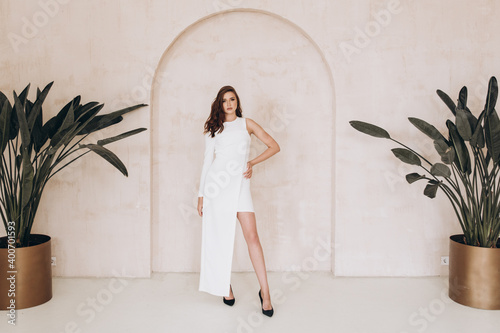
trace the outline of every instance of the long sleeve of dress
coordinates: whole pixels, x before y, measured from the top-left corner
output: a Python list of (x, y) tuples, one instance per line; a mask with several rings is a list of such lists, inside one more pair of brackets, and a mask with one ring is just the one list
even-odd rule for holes
[(204, 159), (201, 176), (200, 179), (200, 185), (199, 190), (198, 197), (203, 197), (204, 195), (203, 191), (204, 189), (205, 180), (208, 170), (212, 163), (214, 158), (215, 144), (215, 138), (210, 137), (210, 133), (206, 133), (205, 136), (205, 148)]

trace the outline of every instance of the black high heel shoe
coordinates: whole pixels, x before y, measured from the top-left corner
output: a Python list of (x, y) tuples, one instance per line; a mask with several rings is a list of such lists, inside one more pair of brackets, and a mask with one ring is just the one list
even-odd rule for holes
[[(264, 310), (262, 306), (262, 313), (267, 316), (270, 317), (272, 317), (274, 312), (274, 309), (272, 308), (269, 310)], [(261, 307), (263, 304), (263, 300), (261, 294), (261, 290), (259, 290), (259, 296), (261, 303)]]
[[(233, 298), (228, 300), (224, 296), (223, 299), (224, 304), (231, 306), (233, 306), (235, 302), (235, 299), (233, 294)], [(232, 292), (232, 288), (230, 284), (231, 293)]]

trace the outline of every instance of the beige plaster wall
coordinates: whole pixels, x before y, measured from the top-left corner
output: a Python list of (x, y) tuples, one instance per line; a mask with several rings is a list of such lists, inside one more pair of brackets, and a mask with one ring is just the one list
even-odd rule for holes
[[(210, 112), (210, 105), (221, 86), (230, 85), (235, 87), (240, 97), (244, 116), (255, 120), (280, 143), (281, 152), (265, 163), (257, 165), (252, 180), (252, 191), (260, 237), (266, 253), (268, 270), (285, 270), (302, 261), (305, 254), (310, 253), (319, 242), (331, 243), (331, 227), (332, 169), (333, 89), (329, 69), (320, 52), (301, 30), (279, 17), (260, 11), (237, 10), (210, 17), (189, 27), (165, 53), (158, 68), (153, 100), (153, 180), (153, 193), (158, 193), (153, 205), (153, 271), (199, 271), (201, 232), (201, 219), (195, 210), (204, 149), (203, 126)], [(233, 270), (252, 270), (245, 241), (238, 223)], [(253, 137), (250, 159), (265, 151), (265, 145)], [(330, 257), (315, 264), (310, 269), (331, 270)]]
[[(323, 54), (331, 73), (318, 73), (318, 81), (309, 86), (319, 94), (294, 93), (290, 80), (272, 90), (279, 97), (262, 99), (297, 109), (297, 120), (276, 136), (287, 148), (257, 171), (253, 186), (264, 245), (271, 269), (303, 269), (319, 258), (315, 236), (332, 237), (332, 264), (322, 263), (316, 269), (333, 269), (336, 275), (370, 276), (431, 275), (440, 274), (439, 257), (447, 252), (447, 236), (459, 230), (443, 195), (432, 201), (421, 195), (423, 184), (407, 185), (402, 177), (413, 169), (404, 167), (389, 153), (392, 144), (363, 136), (349, 127), (348, 120), (359, 119), (377, 123), (405, 142), (416, 142), (430, 158), (436, 158), (431, 148), (405, 118), (415, 115), (436, 124), (441, 131), (449, 113), (434, 93), (439, 88), (455, 97), (462, 85), (469, 85), (471, 110), (478, 112), (484, 100), (485, 81), (499, 72), (498, 4), (494, 1), (406, 1), (386, 0), (326, 1), (285, 0), (87, 1), (72, 0), (0, 1), (0, 90), (20, 90), (29, 82), (39, 87), (55, 79), (53, 90), (46, 103), (46, 113), (55, 113), (67, 101), (80, 93), (84, 101), (95, 100), (106, 103), (106, 110), (137, 103), (148, 103), (152, 105), (130, 116), (109, 135), (142, 125), (151, 130), (112, 147), (128, 166), (130, 177), (126, 179), (99, 158), (93, 156), (60, 175), (47, 189), (34, 231), (50, 234), (54, 240), (53, 252), (59, 259), (53, 274), (64, 276), (148, 276), (151, 270), (196, 270), (200, 227), (193, 216), (179, 224), (178, 203), (192, 208), (200, 170), (202, 142), (193, 135), (188, 149), (179, 140), (177, 147), (166, 146), (162, 135), (177, 139), (183, 125), (195, 135), (206, 114), (205, 107), (223, 81), (200, 79), (196, 66), (206, 65), (209, 54), (221, 48), (203, 42), (236, 16), (219, 16), (188, 29), (196, 21), (224, 10), (247, 8), (273, 13), (274, 18), (255, 14), (246, 27), (255, 19), (261, 24), (243, 34), (255, 41), (261, 30), (269, 29), (262, 50), (275, 50), (285, 60), (294, 58), (288, 52), (300, 46), (292, 71), (299, 82), (309, 83), (316, 70), (328, 68), (317, 61)], [(269, 115), (258, 99), (259, 93), (281, 79), (275, 70), (283, 67), (254, 66), (260, 73), (241, 72), (235, 83), (245, 101), (245, 115), (267, 124)], [(304, 108), (306, 96), (319, 97), (320, 111), (331, 110), (326, 123), (318, 122), (314, 110)], [(234, 268), (246, 271), (250, 266), (239, 237)], [(243, 54), (257, 52), (253, 48), (221, 53), (222, 59), (249, 61)], [(304, 192), (289, 190), (299, 182), (302, 189), (315, 187), (304, 202)], [(187, 102), (184, 94), (199, 84), (200, 93)], [(264, 194), (255, 192), (271, 180), (279, 181)], [(160, 165), (176, 173), (155, 177)], [(185, 39), (188, 35), (200, 39), (198, 57), (193, 42)], [(180, 185), (178, 201), (172, 201), (172, 189)], [(168, 81), (168, 77), (154, 74), (173, 74), (177, 81)], [(296, 177), (285, 177), (310, 175), (312, 183)], [(319, 138), (324, 138), (324, 144), (310, 144)], [(317, 202), (315, 210), (303, 203)], [(189, 63), (194, 67), (168, 67)], [(258, 59), (273, 63), (261, 53)], [(190, 76), (194, 83), (184, 90)], [(285, 229), (283, 223), (291, 223), (292, 229)], [(175, 91), (184, 99), (174, 99)], [(294, 211), (280, 214), (286, 208)]]

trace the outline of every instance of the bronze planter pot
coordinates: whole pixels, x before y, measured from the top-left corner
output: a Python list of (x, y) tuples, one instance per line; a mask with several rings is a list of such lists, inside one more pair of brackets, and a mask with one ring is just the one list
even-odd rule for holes
[(486, 248), (467, 245), (463, 244), (463, 235), (454, 235), (450, 237), (449, 270), (449, 297), (456, 302), (463, 305), (476, 308), (490, 310), (500, 310), (500, 239), (497, 243), (497, 248)]
[[(7, 237), (0, 237), (0, 310), (12, 310), (11, 302), (13, 298), (15, 301), (15, 310), (22, 309), (39, 305), (49, 301), (52, 297), (51, 245), (51, 237), (39, 234), (32, 234), (30, 237), (30, 247), (15, 248), (15, 268), (12, 269), (10, 260), (12, 257), (12, 249), (9, 256), (9, 249), (5, 246), (7, 243)], [(14, 281), (11, 276), (15, 276), (15, 284), (10, 283)], [(13, 294), (12, 289), (14, 289), (15, 297)], [(8, 273), (14, 271), (16, 273)]]

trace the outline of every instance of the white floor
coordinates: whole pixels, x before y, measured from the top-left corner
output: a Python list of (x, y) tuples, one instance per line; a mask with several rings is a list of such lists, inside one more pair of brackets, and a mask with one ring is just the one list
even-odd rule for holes
[(43, 305), (18, 311), (16, 327), (7, 323), (7, 311), (1, 311), (0, 332), (40, 332), (61, 333), (94, 332), (104, 333), (149, 332), (235, 332), (239, 333), (262, 332), (287, 332), (392, 333), (434, 332), (439, 333), (457, 332), (484, 333), (500, 332), (500, 311), (488, 311), (469, 308), (452, 302), (447, 295), (447, 279), (442, 277), (420, 278), (335, 278), (330, 273), (280, 272), (268, 272), (275, 315), (271, 318), (261, 315), (258, 294), (259, 287), (254, 273), (232, 273), (232, 285), (236, 300), (233, 308), (223, 304), (221, 298), (197, 291), (199, 274), (186, 273), (154, 273), (151, 279), (130, 279), (54, 278), (54, 298)]

